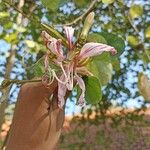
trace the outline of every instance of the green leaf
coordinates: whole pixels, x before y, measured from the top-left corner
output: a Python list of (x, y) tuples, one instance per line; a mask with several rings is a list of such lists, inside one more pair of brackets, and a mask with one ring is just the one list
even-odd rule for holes
[(0, 12), (0, 18), (10, 17), (9, 16), (11, 15), (7, 12)]
[(132, 46), (134, 47), (138, 46), (140, 42), (138, 38), (135, 36), (129, 35), (127, 38), (128, 43)]
[(42, 58), (38, 60), (34, 65), (32, 69), (33, 69), (34, 76), (37, 77), (42, 77), (43, 76), (45, 71), (44, 68), (44, 59)]
[(150, 25), (145, 31), (145, 36), (146, 38), (150, 38)]
[(120, 56), (124, 50), (125, 46), (124, 40), (116, 35), (115, 35), (111, 33), (103, 32), (99, 32), (101, 33), (97, 33), (106, 39), (104, 40), (106, 40), (108, 45), (113, 46), (117, 51), (117, 55), (114, 56)]
[(111, 58), (109, 53), (108, 52), (104, 52), (100, 55), (96, 56), (94, 56), (92, 60), (97, 61), (102, 61), (106, 62), (111, 63)]
[(142, 53), (138, 51), (136, 53), (140, 60), (141, 58), (145, 64), (146, 64), (150, 63), (150, 50), (149, 49), (145, 49)]
[(119, 71), (121, 69), (120, 66), (120, 62), (118, 58), (115, 58), (112, 62), (113, 69), (116, 71)]
[(115, 1), (113, 0), (103, 0), (101, 1), (105, 4), (111, 4)]
[[(44, 57), (40, 58), (30, 69), (32, 69), (35, 77), (42, 77), (43, 76), (45, 72), (44, 63)], [(60, 71), (60, 68), (54, 64), (49, 61), (49, 64), (50, 68), (54, 69), (56, 73)]]
[(100, 43), (107, 44), (107, 42), (104, 37), (97, 33), (91, 33), (93, 34), (89, 34), (87, 38), (87, 42), (95, 42)]
[(85, 97), (86, 101), (90, 104), (98, 104), (96, 103), (100, 102), (101, 98), (102, 98), (102, 94), (101, 85), (99, 81), (96, 77), (88, 77), (84, 78), (84, 80), (86, 88)]
[(36, 45), (37, 44), (33, 41), (29, 40), (25, 40), (25, 42), (29, 48), (34, 48)]
[(138, 18), (136, 17), (141, 17), (143, 13), (143, 7), (141, 5), (137, 5), (135, 4), (134, 6), (133, 4), (129, 10), (129, 15), (131, 19)]
[(104, 61), (96, 60), (91, 61), (88, 65), (89, 66), (87, 66), (91, 73), (93, 73), (93, 75), (99, 79), (102, 85), (107, 85), (110, 80), (111, 80), (112, 76), (112, 70), (113, 72), (112, 64), (108, 62)]
[(5, 40), (10, 43), (16, 43), (18, 40), (18, 32), (13, 32), (15, 33), (6, 34), (6, 36), (4, 37), (4, 41)]
[(50, 11), (54, 12), (57, 11), (60, 6), (60, 5), (65, 4), (63, 3), (67, 1), (65, 0), (41, 0), (43, 5)]
[(142, 73), (140, 73), (138, 77), (138, 86), (140, 94), (144, 97), (145, 100), (150, 100), (150, 81), (146, 75)]
[(80, 7), (84, 7), (88, 5), (87, 4), (91, 1), (89, 0), (74, 0), (75, 5), (80, 8)]

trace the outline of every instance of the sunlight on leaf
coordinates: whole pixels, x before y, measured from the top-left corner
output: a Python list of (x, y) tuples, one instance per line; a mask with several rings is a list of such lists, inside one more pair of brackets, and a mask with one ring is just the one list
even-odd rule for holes
[(145, 31), (145, 36), (146, 38), (150, 38), (150, 25)]
[(0, 12), (0, 18), (10, 17), (9, 16), (11, 15), (7, 12)]
[(131, 46), (135, 47), (139, 45), (139, 39), (135, 36), (129, 35), (127, 38), (127, 40)]
[(101, 1), (105, 4), (111, 4), (116, 0), (103, 0)]
[(140, 73), (138, 77), (138, 86), (140, 94), (143, 96), (145, 100), (150, 100), (150, 82), (149, 78), (145, 75), (146, 74)]
[(131, 18), (132, 19), (139, 17), (141, 17), (143, 13), (143, 7), (140, 5), (135, 5), (131, 6), (131, 8), (129, 10), (129, 15)]
[(36, 44), (34, 41), (29, 40), (25, 40), (25, 42), (29, 48), (34, 48)]
[(6, 34), (6, 36), (4, 38), (7, 42), (12, 43), (16, 43), (18, 40), (18, 32), (13, 32), (15, 33)]

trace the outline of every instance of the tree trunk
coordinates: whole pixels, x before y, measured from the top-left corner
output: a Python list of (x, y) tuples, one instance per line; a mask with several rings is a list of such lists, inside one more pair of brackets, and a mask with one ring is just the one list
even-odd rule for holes
[[(57, 107), (57, 83), (55, 82), (48, 88), (42, 85), (42, 83), (30, 83), (24, 84), (21, 88), (16, 106), (13, 120), (8, 141), (6, 148), (6, 150), (53, 150), (58, 140), (61, 133), (61, 129), (63, 125), (64, 117), (64, 110)], [(52, 93), (53, 95), (52, 101), (48, 100), (51, 95)]]
[[(7, 61), (6, 67), (6, 71), (4, 77), (6, 79), (10, 78), (10, 75), (15, 62), (16, 53), (16, 49), (17, 45), (15, 44), (14, 46), (14, 43), (11, 47), (10, 55)], [(9, 87), (9, 91), (8, 89), (7, 93), (3, 93), (2, 91), (2, 97), (5, 96), (5, 97), (4, 101), (0, 104), (0, 113), (1, 111), (0, 116), (0, 129), (1, 131), (1, 127), (4, 121), (5, 113), (5, 109), (6, 109), (8, 105), (8, 101), (10, 89)], [(20, 14), (18, 14), (16, 21), (17, 25), (20, 25), (21, 27), (22, 21), (22, 15)], [(24, 0), (20, 0), (18, 4), (18, 9), (21, 9), (22, 8), (24, 4)]]
[[(0, 102), (0, 129), (1, 131), (1, 127), (4, 121), (5, 113), (5, 109), (6, 109), (8, 105), (8, 101), (10, 89), (9, 87), (6, 93), (6, 91), (2, 92), (2, 96), (0, 100), (1, 104)], [(14, 64), (16, 53), (16, 47), (14, 44), (11, 48), (10, 56), (9, 56), (6, 67), (6, 71), (4, 77), (6, 79), (10, 78), (10, 75)]]

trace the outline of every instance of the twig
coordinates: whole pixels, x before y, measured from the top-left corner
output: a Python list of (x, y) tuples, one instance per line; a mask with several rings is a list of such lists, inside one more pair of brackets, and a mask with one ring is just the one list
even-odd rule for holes
[(41, 82), (41, 79), (25, 80), (21, 80), (13, 79), (7, 79), (3, 80), (3, 81), (0, 87), (0, 90), (2, 90), (6, 88), (12, 84), (16, 83), (17, 84), (22, 84), (30, 82)]
[(69, 26), (70, 26), (75, 24), (79, 22), (81, 20), (88, 14), (90, 13), (88, 12), (91, 12), (94, 8), (96, 3), (101, 1), (99, 0), (93, 0), (85, 12), (80, 16), (73, 21), (64, 25)]
[(130, 16), (126, 17), (128, 18), (128, 20), (132, 27), (138, 35), (140, 35), (139, 32), (138, 28), (135, 26), (133, 24), (131, 20)]
[[(131, 19), (129, 15), (128, 17), (127, 17), (129, 22), (136, 33), (136, 34), (140, 36), (140, 33), (138, 32), (140, 32), (136, 26), (134, 25), (133, 24)], [(147, 57), (150, 62), (150, 57), (146, 49), (144, 49), (144, 51), (147, 56)], [(144, 43), (140, 38), (140, 43), (143, 47), (144, 48)]]

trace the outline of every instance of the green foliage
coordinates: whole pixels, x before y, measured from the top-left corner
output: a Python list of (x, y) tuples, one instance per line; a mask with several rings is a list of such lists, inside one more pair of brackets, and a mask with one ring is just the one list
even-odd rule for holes
[(135, 5), (131, 6), (131, 7), (129, 11), (129, 15), (131, 18), (132, 19), (139, 17), (141, 17), (143, 13), (143, 7), (140, 5)]
[(33, 67), (30, 68), (33, 70), (34, 74), (35, 77), (39, 77), (43, 76), (44, 72), (45, 72), (44, 67), (44, 59), (42, 58), (40, 59), (35, 63)]
[(127, 38), (128, 43), (132, 46), (134, 47), (138, 46), (140, 42), (138, 38), (135, 36), (129, 35)]
[(102, 97), (101, 85), (99, 81), (96, 77), (85, 77), (84, 79), (86, 88), (85, 97), (86, 101), (90, 104), (97, 104), (99, 101), (100, 103), (100, 101)]
[(41, 0), (43, 5), (50, 11), (54, 12), (57, 11), (60, 6), (61, 5), (67, 1), (65, 0)]
[(9, 17), (10, 16), (8, 12), (0, 12), (0, 20), (2, 18)]
[[(99, 79), (102, 85), (107, 85), (110, 80), (111, 80), (113, 68), (111, 62), (112, 64), (114, 60), (115, 61), (114, 64), (117, 63), (117, 66), (115, 66), (116, 70), (118, 70), (120, 69), (119, 61), (116, 56), (113, 60), (112, 60), (109, 53), (102, 53), (104, 54), (94, 57), (92, 60), (88, 65), (89, 70)], [(89, 35), (87, 39), (88, 42), (97, 42), (107, 44), (112, 46), (115, 47), (118, 53), (118, 56), (122, 54), (123, 51), (125, 46), (124, 42), (121, 38), (116, 36), (116, 35), (109, 33), (105, 32), (101, 32), (99, 33), (95, 33), (89, 34)]]
[(102, 32), (98, 33), (98, 34), (104, 37), (107, 42), (107, 44), (114, 47), (117, 51), (117, 55), (114, 55), (117, 57), (121, 55), (123, 53), (125, 46), (124, 40), (116, 35), (111, 33), (103, 32)]
[(5, 34), (7, 35), (3, 38), (9, 43), (16, 43), (18, 40), (18, 32), (13, 32), (15, 33)]
[(87, 38), (87, 42), (96, 42), (100, 43), (107, 44), (107, 42), (104, 37), (100, 35), (97, 33), (91, 33), (93, 34), (89, 34)]
[(83, 7), (87, 6), (90, 1), (91, 0), (74, 0), (75, 5), (80, 8)]
[(91, 61), (88, 65), (89, 70), (93, 73), (93, 75), (99, 79), (102, 85), (107, 85), (108, 83), (111, 79), (112, 75), (112, 70), (113, 72), (112, 68), (112, 64), (107, 61), (104, 61), (100, 59), (93, 59), (93, 61)]
[(141, 52), (137, 53), (137, 56), (146, 64), (150, 63), (150, 50), (149, 49), (145, 49), (141, 54)]
[(145, 34), (146, 39), (147, 38), (150, 38), (150, 25), (147, 29), (146, 27)]
[(101, 1), (105, 4), (111, 4), (116, 0), (103, 0)]

